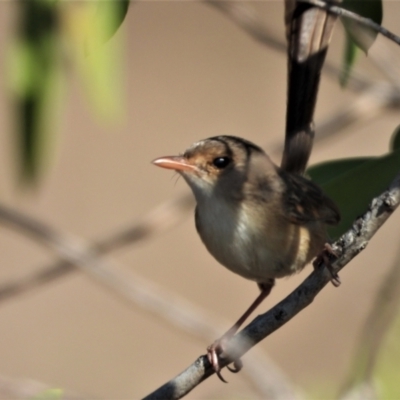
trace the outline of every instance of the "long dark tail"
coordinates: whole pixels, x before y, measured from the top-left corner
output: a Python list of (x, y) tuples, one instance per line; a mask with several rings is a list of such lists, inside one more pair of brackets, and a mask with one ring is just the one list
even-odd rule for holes
[(312, 149), (314, 134), (314, 126), (313, 119), (319, 86), (321, 72), (325, 59), (336, 19), (336, 16), (325, 11), (305, 3), (301, 3), (294, 0), (285, 0), (285, 17), (288, 46), (288, 99), (286, 117), (286, 131), (285, 144), (281, 167), (287, 171), (301, 174), (305, 171)]

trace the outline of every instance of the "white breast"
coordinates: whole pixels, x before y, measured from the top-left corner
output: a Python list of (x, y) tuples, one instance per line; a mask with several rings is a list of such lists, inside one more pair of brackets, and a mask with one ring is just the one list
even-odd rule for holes
[(197, 227), (203, 242), (211, 254), (223, 265), (232, 271), (248, 279), (262, 282), (267, 279), (276, 277), (274, 256), (276, 252), (269, 244), (264, 234), (255, 228), (259, 225), (250, 220), (251, 216), (245, 209), (228, 206), (224, 201), (213, 201), (203, 201), (198, 205), (196, 219)]

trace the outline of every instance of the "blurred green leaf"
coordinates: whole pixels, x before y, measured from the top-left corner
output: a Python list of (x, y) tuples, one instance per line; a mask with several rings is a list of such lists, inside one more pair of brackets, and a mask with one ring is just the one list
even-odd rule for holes
[[(358, 159), (351, 159), (337, 160), (313, 166), (308, 170), (308, 174), (323, 188), (324, 192), (332, 198), (336, 203), (340, 210), (342, 218), (340, 224), (329, 229), (329, 234), (333, 239), (338, 237), (350, 228), (355, 219), (366, 211), (371, 200), (385, 190), (399, 171), (400, 173), (400, 148), (384, 156)], [(337, 177), (332, 177), (337, 173)], [(328, 172), (329, 168), (333, 170)]]
[(357, 56), (358, 52), (358, 48), (347, 32), (346, 31), (345, 38), (345, 44), (343, 58), (343, 65), (340, 73), (339, 80), (341, 86), (346, 88), (350, 74), (351, 76), (351, 71), (355, 63)]
[(48, 389), (36, 396), (31, 399), (33, 400), (61, 400), (63, 396), (63, 391), (62, 389), (54, 388), (50, 388), (52, 389)]
[(358, 158), (354, 158), (342, 159), (321, 163), (311, 167), (307, 170), (307, 174), (311, 177), (312, 180), (316, 182), (320, 185), (324, 185), (332, 179), (337, 178), (341, 175), (348, 172), (348, 171), (357, 167), (366, 162), (374, 159), (374, 157), (360, 157)]
[[(374, 30), (353, 20), (342, 18), (342, 22), (349, 36), (360, 49), (367, 53), (369, 49), (375, 40), (378, 33)], [(343, 0), (342, 7), (346, 9), (354, 12), (366, 18), (368, 18), (380, 25), (382, 21), (383, 15), (382, 0)]]
[(20, 159), (20, 175), (24, 182), (34, 183), (48, 162), (49, 151), (52, 147), (57, 129), (55, 128), (59, 110), (59, 98), (62, 79), (59, 53), (60, 49), (58, 23), (58, 13), (55, 0), (39, 0), (23, 1), (18, 1), (19, 11), (18, 37), (12, 45), (9, 54), (9, 80), (10, 88), (14, 96), (18, 138), (17, 142)]
[(97, 116), (103, 120), (120, 120), (123, 111), (122, 90), (121, 46), (121, 41), (116, 38), (110, 43), (104, 44), (123, 21), (122, 15), (126, 15), (128, 1), (81, 2), (73, 4), (65, 15), (65, 27), (66, 41), (70, 47), (70, 52), (77, 70), (81, 76), (92, 105)]
[(392, 135), (390, 142), (390, 148), (391, 150), (395, 150), (400, 149), (400, 124), (395, 130)]

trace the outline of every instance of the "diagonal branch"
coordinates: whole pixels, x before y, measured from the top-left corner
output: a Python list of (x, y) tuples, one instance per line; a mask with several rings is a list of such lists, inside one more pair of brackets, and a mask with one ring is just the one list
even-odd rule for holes
[[(225, 366), (234, 360), (239, 358), (256, 344), (281, 327), (306, 307), (311, 304), (316, 296), (330, 281), (331, 275), (326, 268), (318, 268), (306, 278), (302, 284), (283, 300), (267, 312), (257, 317), (228, 343), (225, 353), (227, 357), (222, 360), (221, 365)], [(400, 172), (388, 189), (379, 196), (373, 199), (366, 213), (355, 221), (352, 227), (333, 244), (333, 248), (339, 256), (332, 266), (334, 271), (338, 272), (366, 247), (369, 241), (400, 204)], [(200, 356), (195, 362), (179, 375), (146, 397), (145, 400), (164, 399), (179, 399), (188, 393), (200, 383), (211, 376), (214, 372), (208, 361), (206, 356)]]

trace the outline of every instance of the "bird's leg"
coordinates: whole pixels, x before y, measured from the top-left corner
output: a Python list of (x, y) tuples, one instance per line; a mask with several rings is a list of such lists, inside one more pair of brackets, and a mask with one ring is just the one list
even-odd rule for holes
[[(221, 368), (219, 364), (219, 358), (221, 354), (224, 350), (224, 345), (233, 337), (240, 327), (244, 322), (250, 315), (262, 302), (270, 293), (272, 288), (274, 285), (274, 278), (265, 283), (259, 283), (258, 285), (261, 291), (261, 292), (255, 300), (245, 312), (229, 330), (211, 345), (207, 349), (207, 356), (209, 361), (217, 375), (223, 382), (228, 383), (222, 376), (220, 372)], [(239, 372), (242, 367), (242, 363), (240, 359), (234, 361), (234, 368), (227, 368), (232, 372)]]
[(333, 270), (332, 265), (332, 258), (337, 258), (338, 256), (335, 252), (332, 247), (329, 243), (325, 243), (324, 248), (321, 252), (316, 258), (313, 263), (313, 266), (315, 269), (320, 267), (323, 263), (326, 267), (331, 275), (331, 283), (336, 287), (340, 286), (341, 282), (338, 274)]

